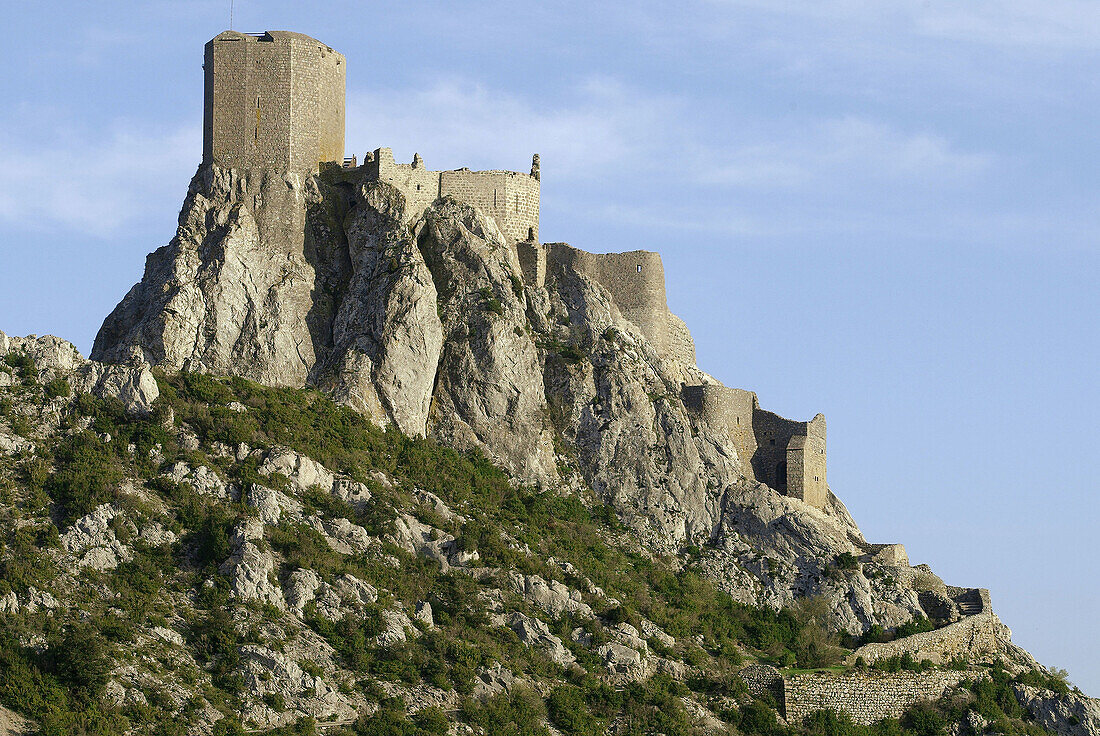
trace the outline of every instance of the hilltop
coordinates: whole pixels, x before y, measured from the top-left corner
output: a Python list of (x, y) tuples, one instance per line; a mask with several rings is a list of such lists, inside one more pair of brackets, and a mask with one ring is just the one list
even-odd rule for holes
[(1100, 706), (1014, 644), (986, 589), (947, 584), (926, 564), (911, 565), (902, 543), (868, 541), (828, 482), (825, 416), (795, 422), (766, 410), (752, 390), (724, 386), (698, 365), (689, 327), (668, 309), (661, 256), (644, 251), (600, 255), (539, 239), (540, 160), (527, 172), (429, 171), (420, 156), (399, 165), (386, 147), (342, 161), (344, 56), (295, 32), (229, 33), (207, 44), (204, 158), (189, 186), (174, 239), (148, 256), (143, 276), (102, 324), (89, 361), (56, 336), (0, 338), (0, 731), (54, 734), (654, 734), (871, 735), (1100, 733)]

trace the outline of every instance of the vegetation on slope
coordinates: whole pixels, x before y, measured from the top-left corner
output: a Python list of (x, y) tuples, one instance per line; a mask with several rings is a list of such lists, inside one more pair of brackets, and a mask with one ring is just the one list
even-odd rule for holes
[[(403, 510), (446, 534), (493, 573), (484, 578), (444, 571), (440, 564), (386, 541), (382, 555), (337, 553), (318, 530), (304, 523), (268, 526), (263, 542), (281, 561), (280, 581), (299, 569), (314, 571), (327, 581), (348, 574), (378, 589), (378, 601), (334, 622), (307, 605), (303, 622), (333, 647), (345, 674), (339, 688), (361, 693), (379, 706), (377, 712), (328, 734), (437, 734), (456, 720), (487, 734), (545, 734), (547, 721), (564, 734), (702, 734), (695, 709), (704, 706), (722, 719), (732, 734), (936, 734), (971, 710), (992, 721), (1001, 734), (1042, 733), (1026, 722), (1004, 672), (971, 683), (969, 698), (950, 698), (865, 729), (832, 712), (816, 713), (805, 724), (779, 725), (774, 703), (752, 698), (735, 673), (747, 658), (811, 668), (835, 664), (843, 653), (813, 601), (781, 612), (736, 603), (696, 570), (690, 557), (669, 560), (649, 553), (619, 525), (612, 510), (577, 497), (516, 486), (485, 458), (379, 428), (315, 392), (263, 387), (246, 381), (182, 374), (160, 378), (161, 400), (150, 418), (129, 418), (119, 404), (70, 394), (56, 381), (41, 387), (26, 378), (0, 405), (0, 421), (36, 442), (36, 451), (0, 461), (0, 595), (14, 593), (22, 601), (48, 590), (63, 606), (28, 608), (0, 617), (0, 702), (38, 721), (44, 734), (184, 734), (216, 708), (216, 734), (242, 733), (240, 716), (250, 696), (240, 670), (244, 644), (284, 645), (272, 631), (289, 631), (285, 610), (234, 598), (222, 568), (232, 549), (234, 529), (257, 512), (241, 500), (216, 500), (168, 477), (164, 471), (178, 461), (211, 468), (240, 490), (255, 484), (286, 489), (287, 479), (261, 473), (253, 449), (286, 446), (368, 486), (372, 499), (359, 507), (312, 488), (300, 495), (305, 509), (323, 519), (346, 519), (385, 541)], [(577, 667), (562, 667), (523, 643), (509, 628), (490, 626), (486, 594), (500, 591), (505, 571), (541, 576), (584, 592), (598, 615), (595, 619), (566, 614), (554, 619), (513, 595), (506, 608), (543, 620), (577, 659)], [(614, 684), (592, 648), (609, 640), (611, 628), (624, 622), (642, 630), (644, 619), (675, 637), (671, 647), (651, 637), (649, 649), (682, 669), (682, 678), (660, 673), (640, 682)], [(108, 502), (124, 512), (110, 523), (132, 555), (112, 570), (60, 570), (62, 532)], [(410, 611), (425, 600), (431, 604), (435, 623), (407, 641), (378, 646), (385, 610), (399, 605)], [(429, 706), (412, 713), (391, 685), (449, 692), (458, 706), (449, 712)], [(154, 675), (139, 697), (107, 698), (111, 678), (123, 668), (143, 668)], [(499, 694), (477, 698), (478, 672), (502, 665), (523, 682)], [(179, 629), (188, 657), (174, 656), (150, 646), (149, 631)], [(36, 430), (27, 407), (56, 408), (62, 414), (57, 433)], [(444, 519), (417, 491), (432, 493), (462, 516)], [(172, 532), (174, 543), (154, 546), (142, 535), (153, 526)], [(306, 720), (271, 733), (314, 733), (315, 725)], [(180, 446), (180, 426), (197, 435), (198, 449)], [(5, 362), (24, 377), (34, 373), (18, 356)], [(271, 694), (263, 702), (277, 712), (286, 705)]]

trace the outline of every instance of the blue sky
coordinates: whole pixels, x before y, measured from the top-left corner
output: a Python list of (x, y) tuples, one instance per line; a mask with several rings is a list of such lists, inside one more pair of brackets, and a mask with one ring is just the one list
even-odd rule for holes
[[(670, 305), (693, 329), (701, 366), (728, 384), (756, 390), (765, 406), (793, 418), (828, 417), (830, 482), (872, 542), (905, 542), (914, 562), (928, 562), (951, 584), (990, 587), (995, 608), (1020, 643), (1093, 695), (1100, 695), (1096, 528), (1100, 520), (1097, 443), (1100, 276), (1098, 171), (1100, 5), (1090, 0), (720, 0), (675, 2), (239, 2), (235, 6), (236, 29), (304, 31), (334, 46), (348, 57), (348, 154), (390, 145), (401, 162), (419, 151), (430, 168), (528, 168), (533, 151), (542, 154), (542, 238), (596, 251), (655, 249), (665, 258)], [(0, 328), (12, 334), (58, 333), (87, 352), (101, 320), (141, 274), (145, 254), (171, 239), (180, 202), (201, 155), (202, 44), (228, 26), (229, 2), (19, 3), (7, 9), (0, 139)]]

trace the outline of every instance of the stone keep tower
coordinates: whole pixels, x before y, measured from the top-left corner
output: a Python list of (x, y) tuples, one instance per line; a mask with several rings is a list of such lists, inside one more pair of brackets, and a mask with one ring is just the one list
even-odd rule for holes
[(342, 162), (344, 157), (346, 63), (343, 56), (314, 38), (286, 31), (269, 31), (259, 36), (226, 30), (205, 45), (204, 161), (226, 167), (243, 168), (262, 167), (285, 171), (315, 171), (321, 162)]

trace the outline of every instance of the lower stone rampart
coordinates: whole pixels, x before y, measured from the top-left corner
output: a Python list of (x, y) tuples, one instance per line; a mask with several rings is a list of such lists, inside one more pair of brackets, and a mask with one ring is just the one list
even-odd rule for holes
[(997, 639), (997, 619), (989, 608), (981, 613), (966, 618), (934, 631), (917, 634), (885, 643), (875, 643), (864, 645), (851, 654), (848, 661), (853, 663), (860, 657), (868, 664), (893, 657), (908, 654), (918, 661), (927, 660), (937, 664), (946, 663), (957, 657), (963, 657), (969, 660), (977, 656), (995, 656), (1000, 650)]
[(780, 671), (775, 667), (764, 664), (755, 664), (744, 668), (738, 673), (750, 694), (758, 698), (774, 700), (776, 707), (781, 714), (785, 711), (785, 704), (784, 679)]
[(847, 714), (858, 724), (869, 725), (883, 719), (900, 717), (907, 708), (920, 701), (937, 699), (948, 689), (958, 685), (961, 681), (974, 677), (974, 673), (955, 671), (937, 671), (924, 673), (863, 673), (843, 675), (816, 673), (787, 676), (784, 682), (785, 717), (789, 723), (801, 723), (806, 716), (818, 710), (829, 709)]

